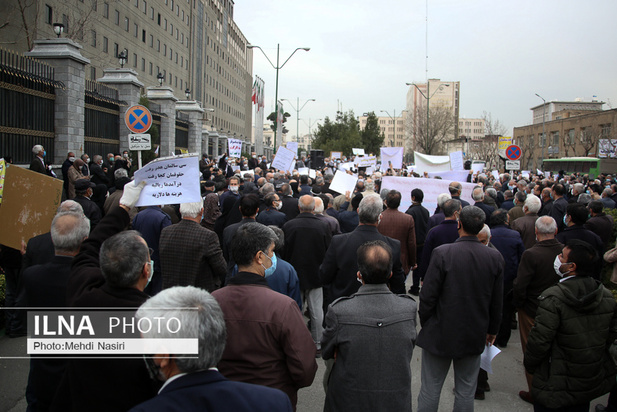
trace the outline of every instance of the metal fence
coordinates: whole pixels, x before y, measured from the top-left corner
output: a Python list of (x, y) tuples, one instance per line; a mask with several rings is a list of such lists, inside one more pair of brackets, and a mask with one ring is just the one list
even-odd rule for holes
[[(11, 156), (15, 163), (29, 163), (33, 156), (31, 150), (34, 145), (39, 144), (43, 145), (48, 153), (53, 154), (55, 133), (54, 124), (54, 110), (55, 88), (64, 88), (63, 84), (54, 80), (54, 71), (52, 67), (28, 57), (21, 56), (17, 53), (0, 49), (0, 156)], [(48, 157), (53, 160), (53, 155)]]
[(119, 124), (120, 120), (119, 111), (119, 107), (127, 103), (118, 99), (118, 91), (112, 87), (90, 80), (86, 80), (85, 96), (85, 113), (84, 126), (85, 130), (84, 143), (84, 152), (90, 155), (99, 154), (105, 157), (107, 153), (119, 153)]

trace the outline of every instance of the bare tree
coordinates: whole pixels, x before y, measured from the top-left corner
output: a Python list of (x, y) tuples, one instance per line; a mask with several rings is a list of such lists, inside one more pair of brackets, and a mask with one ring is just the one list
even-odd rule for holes
[(595, 152), (597, 155), (597, 151), (593, 149), (597, 147), (598, 142), (602, 135), (602, 129), (597, 125), (592, 126), (588, 126), (582, 129), (580, 133), (580, 140), (582, 148), (584, 152), (584, 156), (587, 157), (591, 152)]
[(475, 160), (481, 160), (486, 162), (487, 166), (495, 166), (499, 165), (498, 144), (499, 136), (495, 135), (488, 135), (483, 138), (470, 141), (468, 146), (471, 158)]
[(531, 162), (533, 159), (534, 150), (536, 143), (534, 135), (527, 135), (529, 136), (523, 137), (521, 142), (517, 142), (521, 148), (522, 153), (521, 158), (521, 167), (526, 168), (531, 168)]
[(485, 135), (490, 136), (498, 136), (496, 137), (504, 136), (507, 131), (507, 127), (503, 124), (502, 124), (500, 120), (492, 118), (492, 113), (484, 111), (481, 118), (485, 121)]
[(455, 128), (455, 122), (453, 113), (448, 107), (431, 107), (429, 113), (428, 134), (427, 131), (427, 123), (426, 108), (421, 105), (408, 117), (408, 125), (412, 135), (412, 140), (415, 140), (415, 150), (419, 151), (425, 154), (441, 154), (443, 150), (443, 143), (449, 139), (452, 139)]

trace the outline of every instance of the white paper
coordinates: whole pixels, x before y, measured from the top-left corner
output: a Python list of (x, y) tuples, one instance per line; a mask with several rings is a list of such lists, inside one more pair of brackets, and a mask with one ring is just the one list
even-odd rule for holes
[(347, 170), (351, 171), (354, 167), (355, 166), (353, 162), (348, 162), (346, 163), (341, 163), (338, 168), (339, 170), (343, 171), (347, 171)]
[(487, 372), (491, 374), (493, 373), (491, 367), (491, 363), (495, 356), (496, 356), (502, 351), (494, 345), (486, 345), (484, 350), (481, 356), (481, 362), (480, 367)]
[(426, 155), (418, 152), (414, 152), (415, 165), (413, 170), (417, 173), (421, 175), (425, 172), (435, 172), (450, 171), (450, 160), (449, 156), (444, 156)]
[(365, 154), (364, 148), (352, 148), (352, 153), (355, 155), (364, 156)]
[(404, 147), (380, 147), (381, 163), (381, 170), (385, 172), (390, 168), (390, 162), (393, 169), (402, 169)]
[[(397, 190), (402, 194), (401, 204), (398, 211), (406, 211), (411, 204), (411, 191), (416, 188), (422, 189), (424, 195), (424, 199), (422, 204), (429, 212), (432, 215), (437, 205), (437, 196), (442, 193), (449, 193), (449, 186), (452, 181), (444, 179), (416, 178), (408, 177), (383, 176), (382, 181), (382, 189)], [(475, 203), (471, 197), (473, 189), (476, 185), (465, 181), (461, 179), (459, 182), (462, 186), (461, 199), (468, 201), (471, 205)]]
[(357, 166), (360, 167), (375, 167), (377, 162), (377, 157), (375, 156), (357, 156), (354, 161)]
[(522, 172), (521, 170), (521, 176), (526, 179), (528, 180), (530, 176), (530, 172), (528, 171), (523, 170)]
[(309, 169), (308, 174), (309, 177), (313, 179), (317, 178), (316, 177), (316, 170), (312, 169)]
[(338, 170), (335, 174), (333, 179), (329, 187), (329, 189), (343, 195), (347, 191), (353, 192), (358, 179), (357, 175), (350, 175), (343, 171)]
[(542, 171), (541, 172), (538, 168), (537, 171), (537, 175), (542, 175), (543, 174)]
[(309, 175), (309, 171), (310, 169), (306, 167), (302, 168), (300, 168), (298, 169), (298, 173), (301, 175)]
[(146, 165), (134, 173), (136, 184), (146, 180), (147, 185), (143, 188), (136, 206), (143, 206), (173, 204), (196, 202), (201, 202), (200, 183), (199, 160), (197, 155), (181, 156), (156, 159)]
[(499, 182), (499, 172), (497, 170), (493, 170), (492, 173), (492, 174), (497, 182), (498, 180)]
[(228, 138), (228, 153), (229, 157), (239, 158), (241, 157), (242, 141), (243, 140), (238, 139)]
[(437, 176), (441, 177), (443, 179), (451, 181), (466, 182), (469, 171), (467, 170), (461, 170), (457, 171), (453, 170), (452, 171), (432, 172), (428, 172), (428, 177), (433, 178)]
[(235, 172), (239, 170), (240, 170), (240, 166), (230, 166), (232, 167), (232, 171)]
[(294, 161), (295, 157), (295, 153), (292, 151), (280, 145), (273, 160), (272, 165), (275, 169), (286, 171), (292, 171), (295, 163)]
[(246, 170), (242, 171), (239, 172), (241, 172), (241, 176), (244, 177), (245, 174), (251, 174), (249, 175), (254, 176), (254, 170)]
[(342, 152), (331, 152), (331, 159), (341, 159), (342, 157)]
[(450, 162), (451, 170), (464, 170), (464, 166), (463, 153), (462, 151), (456, 151), (458, 152), (453, 152), (449, 154), (450, 158)]
[(484, 163), (473, 163), (471, 166), (474, 173), (482, 173), (483, 170), (485, 165)]
[(297, 154), (298, 148), (298, 142), (287, 142), (286, 146), (287, 148), (288, 149), (294, 152), (294, 154)]
[(366, 170), (366, 174), (368, 175), (372, 175), (375, 171), (375, 167), (367, 167)]

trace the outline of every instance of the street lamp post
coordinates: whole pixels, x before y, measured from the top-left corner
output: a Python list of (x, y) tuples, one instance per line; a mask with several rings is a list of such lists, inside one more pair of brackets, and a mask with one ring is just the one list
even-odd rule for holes
[(390, 115), (387, 111), (383, 110), (380, 110), (380, 112), (382, 112), (386, 113), (391, 120), (392, 120), (394, 128), (393, 127), (394, 132), (393, 139), (391, 142), (391, 147), (394, 147), (395, 143), (396, 135), (396, 111), (395, 109), (393, 110), (394, 116), (390, 116)]
[(543, 137), (544, 141), (542, 145), (542, 149), (541, 156), (542, 154), (542, 159), (544, 159), (544, 147), (546, 144), (546, 140), (545, 127), (546, 105), (546, 101), (543, 97), (536, 93), (535, 94), (536, 96), (543, 100)]
[(451, 85), (449, 84), (441, 84), (435, 91), (431, 96), (430, 93), (430, 82), (431, 81), (427, 80), (427, 94), (425, 95), (419, 87), (414, 83), (406, 83), (407, 87), (413, 85), (427, 101), (427, 111), (426, 118), (427, 116), (426, 134), (427, 139), (429, 135), (429, 117), (430, 99), (439, 91), (443, 89), (443, 87), (448, 87)]
[(278, 120), (278, 88), (279, 70), (283, 68), (284, 66), (298, 50), (310, 51), (309, 47), (296, 48), (291, 54), (284, 62), (282, 65), (279, 65), (280, 45), (281, 44), (277, 44), (277, 52), (276, 65), (274, 65), (270, 59), (263, 50), (260, 46), (255, 45), (247, 44), (247, 48), (251, 49), (258, 48), (266, 58), (267, 60), (276, 71), (276, 76), (275, 99), (275, 112), (276, 116), (274, 134), (274, 150), (276, 150), (276, 143)]
[(292, 107), (297, 113), (297, 128), (296, 132), (297, 134), (296, 142), (299, 142), (299, 114), (301, 110), (305, 107), (307, 103), (311, 101), (315, 101), (315, 99), (308, 99), (300, 108), (299, 104), (299, 96), (297, 99), (297, 104), (295, 107), (290, 100), (286, 99), (281, 99), (281, 101), (288, 101), (289, 103)]

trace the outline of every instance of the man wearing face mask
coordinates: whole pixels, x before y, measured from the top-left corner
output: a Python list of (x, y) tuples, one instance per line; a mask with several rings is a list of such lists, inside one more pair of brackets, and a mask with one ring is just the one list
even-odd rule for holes
[(101, 210), (91, 199), (93, 194), (93, 190), (96, 186), (95, 184), (86, 179), (80, 179), (75, 182), (75, 188), (76, 196), (73, 200), (80, 204), (84, 211), (84, 215), (91, 221), (91, 230), (93, 230), (102, 218), (102, 214)]
[(294, 408), (297, 402), (297, 389), (312, 385), (317, 368), (315, 358), (316, 348), (312, 338), (306, 327), (297, 303), (291, 298), (270, 289), (266, 280), (276, 270), (275, 235), (271, 229), (258, 223), (248, 223), (239, 228), (232, 241), (232, 252), (239, 271), (237, 275), (230, 279), (228, 285), (212, 293), (220, 305), (224, 315), (227, 328), (227, 343), (221, 360), (218, 364), (219, 371), (230, 380), (258, 384), (282, 390), (288, 395)]
[(260, 213), (257, 217), (257, 222), (266, 225), (275, 225), (281, 229), (287, 220), (286, 215), (280, 211), (282, 206), (282, 202), (279, 197), (278, 193), (269, 193), (264, 197), (264, 201), (266, 205), (266, 209)]
[(221, 211), (224, 214), (233, 206), (240, 196), (239, 192), (240, 182), (240, 178), (236, 176), (231, 176), (233, 177), (229, 178), (228, 190), (221, 195), (219, 203), (220, 203)]
[(102, 184), (109, 185), (110, 182), (109, 179), (102, 169), (103, 160), (101, 155), (94, 155), (92, 163), (90, 165), (91, 181), (96, 184)]
[(538, 298), (539, 304), (534, 326), (529, 335), (524, 358), (525, 370), (533, 375), (531, 393), (535, 411), (589, 411), (590, 401), (609, 392), (615, 385), (615, 365), (608, 350), (617, 337), (617, 303), (609, 290), (593, 277), (595, 273), (598, 256), (593, 246), (581, 240), (572, 240), (567, 243), (555, 262), (555, 270), (564, 276), (557, 284), (544, 291)]
[[(512, 303), (518, 313), (519, 330), (522, 349), (525, 354), (529, 333), (533, 326), (539, 302), (538, 297), (544, 290), (558, 282), (562, 275), (553, 268), (554, 262), (559, 270), (558, 256), (564, 245), (554, 238), (557, 232), (557, 224), (551, 216), (542, 216), (535, 221), (535, 228), (536, 244), (524, 252), (520, 261), (516, 277), (513, 283), (513, 294)], [(532, 403), (531, 392), (532, 375), (526, 373), (528, 387), (527, 391), (520, 391), (519, 396), (527, 402)]]

